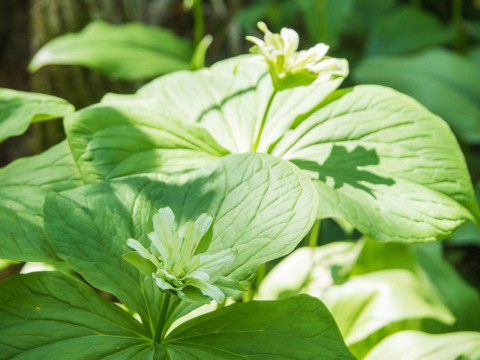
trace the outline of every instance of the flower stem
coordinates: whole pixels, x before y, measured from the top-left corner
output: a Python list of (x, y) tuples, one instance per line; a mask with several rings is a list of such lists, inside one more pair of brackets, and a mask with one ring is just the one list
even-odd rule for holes
[(309, 233), (308, 239), (308, 243), (311, 248), (316, 248), (316, 247), (318, 243), (318, 237), (320, 229), (320, 221), (322, 220), (317, 219), (314, 223), (313, 227), (312, 228)]
[(161, 343), (164, 334), (164, 330), (166, 318), (171, 297), (171, 294), (165, 291), (161, 307), (161, 310), (160, 314), (156, 328), (155, 333), (154, 343), (157, 344)]
[(269, 99), (261, 122), (260, 127), (255, 140), (252, 150), (254, 152), (256, 152), (259, 144), (260, 140), (266, 121), (269, 111), (273, 102), (273, 100), (276, 95), (278, 91), (275, 88)]
[(193, 0), (193, 5), (194, 29), (194, 43), (196, 47), (199, 43), (200, 43), (204, 36), (204, 20), (203, 13), (202, 0)]

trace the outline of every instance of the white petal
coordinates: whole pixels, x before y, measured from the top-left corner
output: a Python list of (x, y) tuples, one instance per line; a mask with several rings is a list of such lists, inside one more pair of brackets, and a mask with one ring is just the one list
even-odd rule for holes
[(163, 259), (167, 259), (179, 253), (179, 249), (180, 245), (176, 235), (175, 220), (175, 216), (170, 207), (166, 207), (158, 210), (158, 213), (154, 214), (153, 218), (154, 234), (156, 235), (149, 234), (150, 239), (155, 247), (160, 253)]
[(137, 252), (144, 258), (150, 261), (156, 266), (160, 266), (160, 264), (157, 258), (153, 255), (145, 248), (144, 248), (142, 244), (136, 240), (131, 238), (130, 237), (127, 241), (127, 245), (131, 248)]
[(213, 285), (206, 282), (204, 282), (194, 278), (190, 278), (192, 279), (188, 279), (188, 285), (196, 287), (205, 295), (211, 298), (217, 302), (218, 303), (223, 303), (225, 299), (225, 296), (223, 292), (217, 287)]
[(280, 34), (283, 39), (284, 43), (284, 53), (286, 57), (289, 57), (293, 55), (298, 48), (299, 42), (299, 37), (297, 32), (291, 29), (286, 28), (282, 28)]

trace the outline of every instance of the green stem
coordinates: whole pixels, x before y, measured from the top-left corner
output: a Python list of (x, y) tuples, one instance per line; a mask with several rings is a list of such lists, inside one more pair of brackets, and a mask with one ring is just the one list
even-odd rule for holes
[(421, 0), (410, 0), (410, 4), (414, 7), (418, 8), (419, 10), (421, 7)]
[(194, 45), (196, 46), (200, 43), (204, 36), (204, 18), (203, 13), (202, 0), (194, 0), (193, 2), (193, 6), (194, 28)]
[(316, 248), (316, 247), (318, 243), (318, 237), (320, 229), (320, 221), (322, 220), (316, 220), (312, 228), (309, 233), (308, 242), (309, 246), (312, 248)]
[(154, 343), (157, 344), (161, 343), (164, 334), (164, 330), (166, 318), (171, 297), (170, 293), (165, 292), (164, 295), (161, 307), (161, 311), (155, 332), (155, 334)]
[(268, 264), (264, 263), (260, 265), (257, 270), (256, 288), (258, 292), (258, 290), (266, 275), (267, 271), (267, 265)]
[(276, 95), (278, 91), (275, 88), (269, 99), (261, 122), (260, 127), (255, 140), (252, 150), (254, 152), (256, 152), (259, 144), (260, 140), (266, 121), (269, 111), (273, 102), (273, 100)]
[(452, 0), (452, 7), (451, 11), (452, 15), (452, 23), (456, 32), (456, 36), (454, 45), (457, 50), (461, 50), (465, 43), (465, 41), (462, 30), (462, 23), (463, 19), (462, 14), (463, 7), (462, 0)]
[(249, 285), (247, 289), (244, 293), (242, 298), (243, 302), (248, 302), (252, 300), (254, 295), (254, 292), (252, 288), (252, 285)]

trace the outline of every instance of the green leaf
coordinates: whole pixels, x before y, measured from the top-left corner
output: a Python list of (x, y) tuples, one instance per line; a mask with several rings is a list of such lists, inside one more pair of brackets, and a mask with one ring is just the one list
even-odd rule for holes
[(478, 291), (464, 280), (455, 270), (442, 256), (440, 246), (433, 246), (439, 244), (427, 244), (430, 246), (419, 246), (415, 247), (415, 254), (419, 264), (423, 272), (433, 286), (443, 302), (455, 316), (456, 320), (455, 324), (447, 329), (442, 329), (445, 331), (480, 331), (480, 312), (470, 310), (472, 309), (480, 309), (480, 295)]
[(267, 155), (253, 154), (231, 155), (191, 176), (167, 177), (132, 177), (87, 186), (49, 197), (45, 206), (45, 230), (57, 254), (94, 286), (112, 293), (130, 308), (140, 314), (145, 323), (155, 323), (158, 315), (160, 292), (150, 276), (141, 276), (136, 268), (121, 257), (130, 251), (126, 243), (128, 238), (138, 239), (145, 247), (149, 246), (147, 235), (152, 231), (151, 218), (156, 209), (168, 206), (175, 212), (177, 222), (182, 224), (197, 217), (204, 212), (214, 216), (212, 239), (207, 254), (234, 247), (239, 251), (235, 261), (224, 268), (223, 274), (246, 284), (257, 267), (262, 263), (287, 254), (301, 241), (313, 223), (317, 204), (316, 194), (309, 181), (295, 166)]
[(65, 100), (53, 96), (26, 92), (0, 88), (0, 142), (12, 136), (20, 135), (25, 132), (31, 123), (59, 118), (73, 112), (74, 107)]
[(17, 358), (22, 359), (98, 359), (113, 356), (117, 358), (140, 359), (150, 359), (153, 348), (141, 326), (135, 319), (118, 306), (103, 299), (92, 289), (79, 281), (56, 272), (38, 272), (25, 275), (14, 276), (0, 283), (0, 316), (2, 323), (0, 330), (0, 358), (5, 359)]
[(446, 124), (413, 100), (390, 89), (376, 86), (359, 86), (321, 108), (284, 136), (271, 151), (273, 155), (291, 161), (311, 175), (319, 196), (319, 217), (335, 217), (345, 219), (363, 233), (377, 240), (407, 242), (430, 241), (446, 237), (473, 215), (478, 216), (478, 208), (464, 159), (458, 144)]
[(411, 6), (404, 6), (390, 12), (375, 23), (371, 30), (367, 43), (367, 52), (370, 54), (394, 54), (405, 53), (436, 45), (440, 45), (448, 43), (454, 38), (454, 32), (444, 27), (440, 21), (434, 15)]
[(377, 243), (370, 240), (358, 243), (340, 242), (334, 243), (314, 249), (304, 248), (295, 251), (273, 269), (263, 281), (259, 291), (259, 299), (271, 299), (282, 298), (303, 292), (321, 299), (332, 313), (351, 351), (357, 356), (361, 357), (374, 345), (384, 337), (402, 329), (423, 329), (424, 321), (453, 325), (455, 319), (435, 287), (418, 268), (406, 244)]
[(43, 231), (43, 204), (47, 195), (72, 188), (81, 185), (80, 176), (68, 148), (67, 144), (64, 142), (39, 155), (18, 160), (0, 170), (0, 229), (0, 241), (2, 245), (0, 249), (0, 258), (4, 258), (25, 261), (51, 261), (58, 260), (46, 238)]
[(476, 332), (460, 332), (435, 335), (414, 331), (404, 331), (393, 335), (385, 339), (368, 354), (364, 359), (367, 360), (380, 360), (394, 358), (400, 360), (429, 360), (476, 359), (480, 358), (480, 333)]
[(177, 120), (166, 113), (162, 109), (162, 104), (154, 100), (134, 100), (127, 98), (120, 101), (115, 101), (115, 105), (96, 105), (78, 112), (66, 119), (66, 128), (68, 135), (68, 139), (73, 155), (77, 162), (83, 177), (88, 182), (141, 173), (162, 172), (168, 174), (176, 173), (186, 169), (191, 170), (200, 168), (216, 160), (220, 157), (229, 154), (226, 150), (217, 145), (209, 133), (199, 125)]
[(64, 65), (80, 65), (89, 67), (116, 78), (128, 80), (137, 80), (151, 78), (174, 71), (190, 68), (190, 61), (193, 51), (190, 44), (185, 40), (179, 38), (168, 30), (159, 28), (149, 27), (139, 23), (132, 23), (124, 25), (113, 25), (99, 21), (90, 24), (79, 33), (63, 35), (50, 41), (36, 53), (29, 66), (29, 70), (33, 72), (47, 65), (59, 64)]
[[(292, 162), (310, 176), (319, 194), (319, 218), (332, 217), (346, 220), (363, 233), (381, 241), (417, 242), (437, 240), (448, 236), (467, 220), (479, 214), (466, 164), (455, 138), (446, 124), (415, 101), (390, 89), (376, 86), (364, 86), (334, 92), (341, 79), (333, 81), (281, 91), (273, 100), (257, 150)], [(266, 76), (264, 65), (256, 63), (248, 55), (218, 63), (211, 68), (195, 72), (180, 72), (157, 79), (144, 87), (134, 96), (109, 96), (102, 107), (86, 109), (67, 119), (67, 130), (75, 158), (91, 181), (151, 171), (167, 173), (184, 172), (204, 166), (221, 155), (220, 147), (232, 153), (251, 152), (268, 101), (273, 91), (270, 78)], [(102, 125), (107, 119), (114, 124), (106, 129)], [(182, 157), (193, 152), (195, 159)]]
[(354, 77), (357, 82), (378, 84), (392, 87), (415, 98), (432, 111), (445, 119), (463, 141), (476, 144), (480, 143), (480, 76), (477, 65), (472, 61), (446, 50), (434, 49), (416, 55), (406, 56), (377, 56), (367, 58), (357, 66), (354, 72)]
[(268, 358), (277, 359), (307, 359), (320, 354), (322, 359), (354, 359), (347, 349), (332, 317), (323, 304), (319, 300), (303, 295), (293, 298), (279, 301), (267, 302), (260, 302), (256, 301), (231, 305), (201, 316), (184, 323), (170, 333), (166, 339), (165, 346), (172, 359), (264, 359)]

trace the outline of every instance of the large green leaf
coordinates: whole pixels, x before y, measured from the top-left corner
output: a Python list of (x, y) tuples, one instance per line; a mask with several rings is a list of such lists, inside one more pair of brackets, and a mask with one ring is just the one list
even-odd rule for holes
[(156, 345), (140, 323), (118, 306), (104, 300), (85, 284), (57, 272), (39, 273), (14, 276), (0, 284), (0, 316), (2, 323), (0, 330), (0, 359), (105, 359), (169, 359), (174, 360), (201, 359), (253, 359), (269, 357), (280, 359), (304, 359), (316, 354), (322, 354), (322, 359), (353, 359), (346, 346), (331, 315), (319, 300), (306, 296), (302, 296), (282, 301), (235, 304), (191, 320), (174, 329), (161, 344)]
[(460, 148), (446, 124), (413, 100), (390, 89), (376, 86), (359, 86), (315, 112), (297, 127), (289, 131), (272, 149), (272, 154), (292, 162), (311, 174), (319, 195), (319, 217), (343, 217), (362, 232), (377, 240), (388, 241), (429, 241), (448, 236), (467, 219), (471, 218), (469, 211), (477, 215), (478, 209), (468, 172)]
[(354, 71), (354, 77), (358, 83), (371, 83), (390, 86), (415, 98), (432, 111), (446, 120), (457, 134), (465, 141), (472, 143), (480, 143), (480, 74), (475, 63), (461, 56), (445, 50), (433, 49), (416, 55), (406, 56), (378, 56), (366, 58)]
[[(140, 173), (161, 172), (168, 174), (200, 168), (229, 153), (216, 143), (208, 132), (197, 124), (179, 121), (165, 113), (162, 109), (162, 104), (154, 100), (136, 100), (127, 99), (113, 106), (100, 104), (81, 111), (68, 118), (66, 124), (68, 139), (72, 152), (78, 163), (84, 179), (88, 182), (105, 178), (107, 179)], [(161, 119), (169, 120), (162, 123)]]
[(17, 275), (6, 280), (0, 284), (0, 359), (103, 359), (109, 356), (116, 359), (151, 359), (151, 343), (141, 326), (134, 318), (118, 306), (103, 299), (85, 284), (56, 272), (39, 272), (26, 275)]
[[(258, 150), (293, 162), (312, 178), (319, 194), (319, 217), (335, 217), (345, 219), (362, 232), (378, 240), (411, 242), (436, 240), (447, 236), (478, 211), (465, 161), (456, 140), (446, 124), (413, 100), (388, 88), (373, 86), (364, 86), (333, 92), (341, 80), (281, 91), (274, 99), (261, 135)], [(222, 154), (220, 146), (230, 152), (250, 152), (273, 87), (262, 64), (255, 63), (251, 57), (240, 57), (216, 64), (212, 68), (194, 72), (180, 72), (162, 77), (145, 86), (134, 96), (109, 95), (101, 106), (84, 110), (67, 119), (67, 130), (75, 159), (85, 171), (85, 177), (94, 180), (152, 171), (167, 173), (186, 171), (203, 166)], [(193, 151), (197, 161), (184, 157)]]
[(453, 39), (454, 32), (449, 29), (444, 27), (440, 21), (433, 15), (411, 6), (404, 6), (390, 12), (382, 17), (371, 29), (367, 42), (367, 52), (370, 54), (394, 54), (410, 52), (431, 46), (445, 44)]
[(159, 292), (150, 276), (145, 278), (138, 273), (137, 269), (121, 258), (129, 250), (126, 244), (127, 238), (134, 238), (148, 245), (147, 235), (151, 230), (151, 217), (154, 210), (167, 206), (173, 210), (179, 223), (195, 219), (202, 213), (209, 213), (214, 217), (213, 234), (207, 253), (215, 253), (224, 249), (235, 247), (239, 253), (234, 261), (223, 269), (224, 274), (239, 281), (247, 282), (256, 268), (262, 263), (287, 254), (297, 245), (306, 234), (314, 221), (317, 203), (316, 194), (310, 182), (296, 167), (268, 155), (246, 154), (229, 156), (207, 168), (190, 176), (171, 177), (167, 179), (152, 177), (133, 177), (87, 186), (49, 197), (45, 206), (45, 230), (57, 254), (69, 264), (94, 286), (114, 294), (131, 309), (140, 313), (144, 322), (154, 323), (158, 314)]
[(0, 234), (0, 258), (5, 258), (26, 261), (45, 261), (58, 260), (46, 238), (43, 231), (43, 204), (46, 196), (55, 192), (66, 190), (81, 185), (80, 176), (68, 148), (67, 144), (64, 142), (39, 155), (18, 160), (0, 170)]
[(189, 43), (165, 29), (151, 27), (138, 23), (134, 23), (123, 25), (113, 25), (98, 21), (90, 24), (79, 33), (63, 35), (51, 41), (41, 48), (32, 60), (29, 66), (29, 71), (35, 71), (46, 65), (58, 64), (63, 65), (81, 65), (89, 67), (111, 76), (122, 79), (131, 80), (150, 78), (174, 71), (190, 68), (190, 59), (193, 52)]
[(472, 360), (480, 358), (480, 332), (460, 332), (435, 335), (414, 331), (404, 331), (393, 335), (385, 339), (364, 358), (366, 360), (380, 360), (387, 359), (410, 360), (446, 360), (459, 359)]
[(20, 135), (26, 131), (30, 123), (58, 118), (62, 117), (74, 111), (74, 107), (65, 100), (53, 96), (35, 93), (26, 92), (0, 88), (0, 142), (12, 136)]
[(324, 359), (354, 359), (346, 347), (335, 323), (329, 312), (321, 302), (311, 297), (304, 295), (284, 300), (272, 302), (259, 302), (255, 301), (241, 304), (235, 304), (207, 314), (186, 322), (174, 330), (167, 336), (165, 346), (172, 359), (268, 359), (309, 359), (313, 357)]
[[(359, 243), (339, 242), (313, 249), (309, 248), (302, 248), (291, 254), (268, 274), (259, 289), (259, 299), (277, 299), (303, 292), (319, 298), (324, 301), (336, 320), (347, 344), (355, 355), (362, 356), (374, 345), (384, 337), (402, 329), (421, 329), (428, 319), (428, 324), (439, 324), (453, 325), (455, 319), (432, 281), (425, 277), (424, 273), (419, 267), (406, 244), (384, 244), (365, 240)], [(459, 284), (451, 281), (450, 285), (457, 289)], [(464, 299), (458, 299), (458, 305)], [(465, 306), (472, 304), (466, 301)]]

